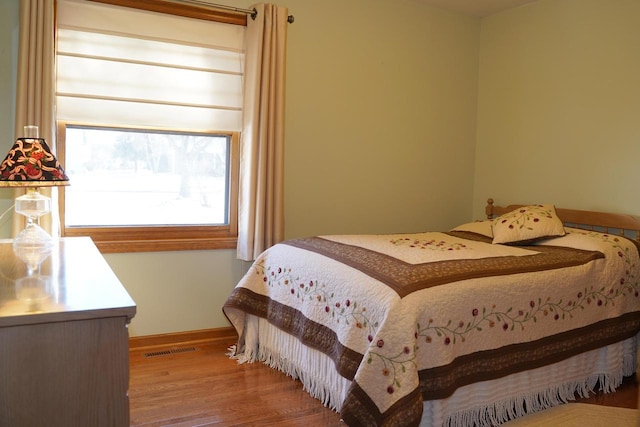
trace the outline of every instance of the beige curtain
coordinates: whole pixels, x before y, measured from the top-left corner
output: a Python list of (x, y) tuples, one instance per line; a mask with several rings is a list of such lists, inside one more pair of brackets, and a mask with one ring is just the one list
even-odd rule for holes
[(254, 6), (258, 12), (255, 20), (248, 19), (245, 66), (243, 131), (241, 145), (238, 221), (238, 237), (237, 254), (238, 258), (247, 261), (253, 260), (267, 248), (284, 239), (284, 201), (283, 197), (285, 84), (286, 46), (288, 9), (270, 4), (259, 4)]
[[(23, 126), (28, 125), (37, 125), (39, 129), (39, 136), (44, 139), (55, 153), (54, 93), (55, 89), (54, 68), (54, 0), (20, 0), (20, 10), (18, 64), (15, 124), (14, 132), (16, 138), (23, 136)], [(54, 198), (54, 204), (52, 215), (43, 216), (40, 220), (40, 225), (54, 235), (60, 232), (57, 227), (52, 228), (52, 224), (58, 224), (57, 220), (52, 221), (52, 216), (57, 217), (57, 205)], [(13, 228), (14, 235), (24, 228), (24, 218), (20, 215), (14, 215)], [(43, 194), (51, 195), (51, 190), (40, 188)]]

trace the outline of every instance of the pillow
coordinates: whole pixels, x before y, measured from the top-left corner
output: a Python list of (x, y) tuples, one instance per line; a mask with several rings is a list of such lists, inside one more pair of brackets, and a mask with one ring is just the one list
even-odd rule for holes
[(540, 239), (553, 237), (557, 237), (565, 235), (564, 225), (557, 215), (553, 205), (532, 205), (528, 206), (524, 206), (502, 215), (492, 221), (493, 244), (503, 243), (508, 244), (527, 244)]
[(451, 231), (462, 231), (471, 232), (489, 237), (493, 237), (492, 232), (492, 220), (480, 220), (469, 223), (462, 224), (452, 229)]

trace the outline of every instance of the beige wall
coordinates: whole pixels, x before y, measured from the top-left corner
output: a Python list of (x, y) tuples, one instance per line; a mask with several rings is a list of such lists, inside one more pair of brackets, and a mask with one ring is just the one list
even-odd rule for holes
[(552, 203), (568, 207), (640, 214), (640, 53), (640, 2), (636, 0), (541, 0), (535, 3), (484, 19), (482, 23), (480, 41), (479, 97), (474, 198), (474, 214), (480, 216), (487, 197), (492, 196), (499, 202)]
[(422, 6), (412, 0), (287, 0), (280, 3), (287, 4), (297, 21), (289, 28), (286, 147), (286, 230), (288, 237), (323, 233), (394, 232), (448, 227), (470, 216), (474, 152), (479, 20)]
[(129, 328), (131, 336), (148, 335), (222, 327), (229, 325), (221, 310), (221, 306), (243, 274), (245, 263), (235, 259), (235, 251), (223, 250), (215, 251), (160, 252), (135, 254), (105, 254), (106, 259), (137, 305), (137, 313)]

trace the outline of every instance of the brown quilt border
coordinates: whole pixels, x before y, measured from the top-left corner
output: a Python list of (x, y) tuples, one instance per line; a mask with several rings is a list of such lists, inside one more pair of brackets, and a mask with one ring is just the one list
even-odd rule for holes
[[(419, 425), (422, 412), (422, 401), (442, 399), (451, 395), (457, 388), (482, 381), (498, 379), (511, 374), (537, 368), (565, 360), (573, 356), (627, 339), (636, 335), (640, 329), (640, 312), (632, 312), (616, 318), (604, 320), (595, 324), (540, 339), (535, 341), (511, 345), (497, 349), (473, 353), (456, 358), (450, 365), (419, 371), (419, 387), (398, 401), (384, 413), (380, 412), (376, 405), (357, 383), (353, 382), (341, 413), (348, 425), (358, 426), (373, 425), (384, 426)], [(421, 391), (421, 398), (416, 398), (416, 391)]]
[[(594, 324), (545, 337), (534, 341), (514, 344), (496, 349), (482, 351), (460, 356), (447, 365), (419, 371), (420, 389), (424, 400), (442, 399), (449, 396), (458, 388), (475, 382), (498, 378), (514, 373), (543, 366), (560, 361), (581, 353), (624, 340), (633, 336), (640, 330), (640, 312), (631, 312), (616, 318), (603, 320)], [(234, 308), (265, 319), (278, 328), (299, 339), (302, 343), (322, 352), (334, 361), (339, 374), (349, 380), (353, 380), (356, 372), (364, 356), (340, 343), (334, 331), (323, 325), (306, 318), (304, 314), (293, 308), (277, 302), (245, 288), (236, 288), (222, 308)]]
[[(485, 258), (449, 260), (419, 264), (411, 264), (381, 253), (357, 246), (336, 242), (319, 237), (311, 237), (285, 241), (283, 244), (318, 253), (354, 268), (385, 284), (395, 291), (402, 298), (414, 292), (430, 287), (464, 280), (550, 270), (586, 264), (596, 259), (605, 258), (601, 252), (564, 247), (546, 246), (527, 246), (526, 249), (538, 252), (535, 256), (505, 256)], [(451, 233), (466, 238), (470, 238), (469, 233)], [(474, 240), (483, 240), (476, 235)]]
[(298, 310), (272, 300), (267, 296), (261, 295), (245, 288), (235, 288), (223, 306), (223, 311), (228, 308), (236, 309), (265, 319), (283, 331), (299, 339), (302, 343), (322, 352), (334, 361), (337, 370), (340, 375), (349, 380), (353, 380), (356, 372), (364, 356), (357, 352), (341, 344), (335, 332), (329, 328), (306, 317)]

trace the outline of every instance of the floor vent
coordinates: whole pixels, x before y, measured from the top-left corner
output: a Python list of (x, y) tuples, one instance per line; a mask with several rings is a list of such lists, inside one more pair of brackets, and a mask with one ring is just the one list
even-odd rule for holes
[(199, 350), (195, 347), (184, 347), (180, 348), (176, 348), (167, 350), (158, 351), (154, 352), (144, 353), (144, 357), (156, 357), (189, 352), (193, 352)]

